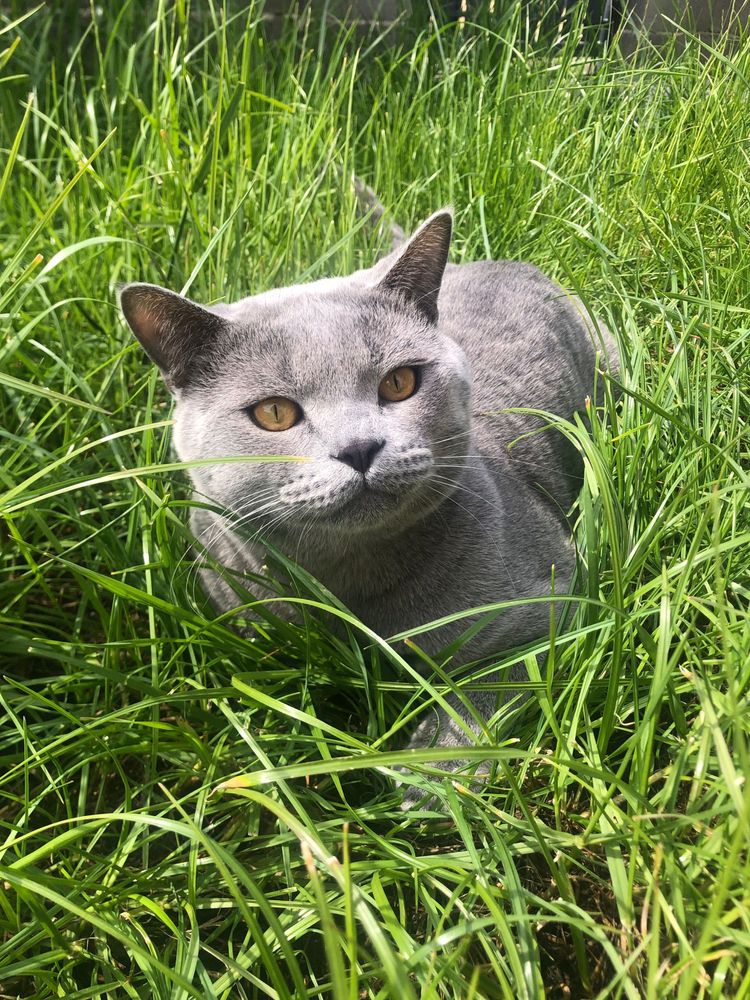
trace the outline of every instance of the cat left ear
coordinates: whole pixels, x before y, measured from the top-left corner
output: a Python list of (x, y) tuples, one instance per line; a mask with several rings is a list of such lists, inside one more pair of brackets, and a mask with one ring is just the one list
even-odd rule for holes
[(448, 257), (452, 231), (452, 211), (443, 209), (434, 214), (424, 222), (410, 239), (377, 287), (387, 291), (396, 292), (423, 312), (431, 322), (437, 322), (437, 303), (443, 275)]
[(170, 390), (182, 388), (201, 376), (201, 362), (221, 331), (227, 326), (226, 321), (212, 312), (178, 294), (158, 286), (142, 283), (135, 283), (124, 286), (119, 293), (120, 306), (131, 329), (149, 356), (159, 367)]

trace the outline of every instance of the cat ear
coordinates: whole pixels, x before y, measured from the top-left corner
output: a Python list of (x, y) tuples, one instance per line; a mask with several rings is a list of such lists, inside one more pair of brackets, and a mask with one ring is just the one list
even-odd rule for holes
[(159, 367), (170, 389), (183, 387), (196, 375), (200, 356), (228, 324), (221, 317), (175, 293), (154, 285), (143, 283), (132, 283), (123, 287), (119, 294), (120, 306), (131, 329), (149, 356)]
[(444, 270), (447, 262), (452, 230), (452, 211), (443, 209), (434, 214), (424, 222), (410, 239), (393, 264), (379, 283), (378, 288), (388, 291), (396, 292), (416, 306), (434, 323), (437, 319), (437, 302)]

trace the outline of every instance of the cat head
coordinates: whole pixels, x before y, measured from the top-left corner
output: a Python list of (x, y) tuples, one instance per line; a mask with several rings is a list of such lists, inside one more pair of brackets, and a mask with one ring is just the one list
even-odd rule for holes
[(238, 456), (297, 456), (303, 462), (217, 463), (193, 467), (190, 474), (198, 491), (253, 528), (275, 537), (299, 537), (314, 521), (316, 537), (348, 536), (353, 532), (390, 530), (413, 522), (441, 503), (457, 482), (470, 439), (470, 370), (459, 344), (438, 331), (437, 303), (451, 236), (451, 214), (442, 210), (426, 221), (403, 248), (371, 268), (346, 278), (330, 279), (260, 294), (231, 305), (205, 308), (153, 284), (130, 284), (121, 291), (120, 303), (131, 329), (160, 369), (176, 400), (175, 445), (182, 461)]

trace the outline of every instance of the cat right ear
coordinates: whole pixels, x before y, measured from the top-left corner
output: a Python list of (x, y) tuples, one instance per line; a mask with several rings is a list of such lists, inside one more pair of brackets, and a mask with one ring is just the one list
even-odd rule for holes
[(119, 300), (122, 311), (131, 329), (151, 359), (158, 365), (169, 388), (180, 389), (200, 374), (200, 357), (227, 325), (222, 318), (182, 296), (158, 286), (144, 283), (133, 283), (125, 286), (119, 291)]
[(378, 285), (382, 290), (396, 293), (402, 298), (418, 308), (433, 324), (437, 319), (437, 303), (442, 280), (448, 257), (452, 232), (452, 210), (443, 208), (427, 219), (410, 238)]

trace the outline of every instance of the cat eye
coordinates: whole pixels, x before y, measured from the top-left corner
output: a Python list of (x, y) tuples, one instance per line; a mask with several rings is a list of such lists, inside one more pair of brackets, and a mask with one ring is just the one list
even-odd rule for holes
[(417, 388), (417, 372), (415, 368), (408, 366), (404, 366), (393, 370), (383, 378), (379, 385), (378, 393), (381, 399), (393, 402), (399, 402), (405, 400), (414, 394)]
[(250, 408), (250, 413), (253, 420), (258, 426), (267, 431), (285, 431), (297, 423), (301, 416), (301, 409), (294, 401), (287, 398), (273, 396), (260, 401)]

